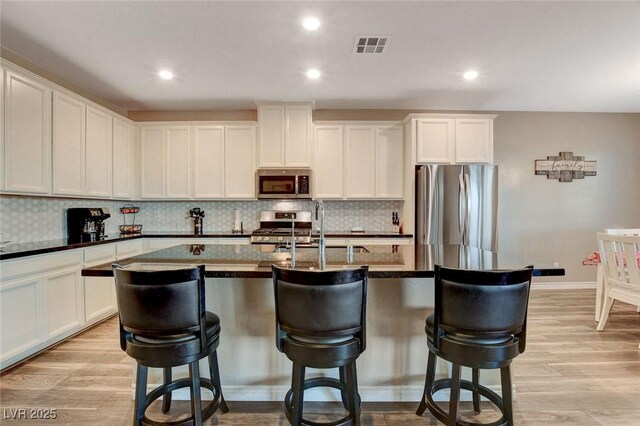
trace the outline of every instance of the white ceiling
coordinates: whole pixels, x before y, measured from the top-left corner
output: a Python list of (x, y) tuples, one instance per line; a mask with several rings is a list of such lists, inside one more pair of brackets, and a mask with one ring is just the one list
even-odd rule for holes
[[(62, 77), (128, 110), (186, 110), (255, 108), (254, 100), (316, 100), (316, 108), (561, 111), (640, 112), (640, 2), (520, 2), (318, 1), (136, 2), (132, 1), (32, 2), (2, 0), (0, 7), (0, 44)], [(357, 55), (353, 53), (355, 37), (362, 34), (382, 34), (392, 36), (386, 52), (379, 55)], [(323, 22), (319, 31), (307, 32), (299, 24), (306, 15), (315, 15)], [(177, 77), (172, 81), (161, 81), (155, 73), (161, 68), (173, 69)], [(460, 77), (469, 68), (476, 68), (481, 75), (471, 84)], [(318, 81), (307, 80), (305, 71), (313, 66), (323, 73)]]

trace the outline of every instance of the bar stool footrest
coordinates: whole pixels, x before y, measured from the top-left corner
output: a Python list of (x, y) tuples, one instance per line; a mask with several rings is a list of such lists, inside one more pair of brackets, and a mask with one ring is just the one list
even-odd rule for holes
[[(319, 387), (329, 387), (337, 389), (342, 392), (346, 390), (343, 385), (339, 380), (334, 378), (321, 377), (317, 378), (308, 379), (304, 381), (303, 390)], [(349, 414), (341, 419), (331, 422), (315, 422), (302, 418), (301, 420), (301, 424), (309, 426), (344, 426), (353, 424), (353, 419)], [(284, 399), (285, 413), (288, 421), (291, 423), (291, 418), (293, 389), (289, 389)], [(360, 407), (361, 402), (360, 395), (357, 393), (357, 406)]]
[[(148, 407), (156, 400), (166, 394), (178, 389), (190, 387), (192, 382), (189, 378), (183, 378), (164, 385), (159, 386), (146, 395), (144, 408), (145, 414)], [(210, 379), (204, 377), (200, 377), (200, 382), (201, 388), (205, 388), (209, 390), (213, 393), (213, 399), (206, 406), (202, 408), (202, 420), (204, 421), (211, 417), (220, 406), (220, 398), (221, 392), (217, 389)], [(181, 420), (160, 422), (147, 418), (146, 413), (141, 422), (142, 425), (149, 426), (194, 426), (194, 419), (193, 415), (187, 418)]]
[[(496, 393), (490, 389), (482, 385), (475, 386), (473, 383), (467, 380), (460, 380), (460, 388), (471, 391), (475, 391), (495, 404), (502, 415), (501, 418), (491, 423), (485, 423), (469, 422), (461, 420), (456, 421), (456, 426), (507, 426), (508, 422), (504, 415), (503, 404), (502, 398)], [(435, 380), (426, 395), (426, 404), (428, 409), (437, 419), (446, 424), (449, 422), (449, 415), (441, 407), (437, 405), (433, 398), (433, 394), (444, 389), (450, 389), (452, 386), (452, 379), (450, 378)]]

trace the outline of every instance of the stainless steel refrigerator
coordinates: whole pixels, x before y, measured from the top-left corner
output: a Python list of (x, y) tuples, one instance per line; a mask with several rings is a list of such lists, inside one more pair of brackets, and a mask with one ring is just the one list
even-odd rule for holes
[(417, 169), (416, 217), (417, 244), (461, 244), (493, 251), (497, 251), (498, 167), (490, 165), (425, 165)]

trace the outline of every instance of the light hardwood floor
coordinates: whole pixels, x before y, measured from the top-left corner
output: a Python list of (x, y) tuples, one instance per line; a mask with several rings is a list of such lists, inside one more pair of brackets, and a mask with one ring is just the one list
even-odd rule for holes
[[(516, 384), (515, 419), (517, 425), (640, 425), (640, 316), (633, 307), (619, 302), (614, 306), (605, 331), (596, 333), (593, 318), (595, 290), (533, 290), (530, 301), (527, 351), (514, 361), (514, 379)], [(58, 419), (46, 421), (19, 420), (14, 423), (22, 425), (131, 425), (133, 406), (131, 399), (132, 368), (130, 359), (119, 349), (117, 320), (113, 318), (6, 373), (0, 379), (0, 424), (11, 423), (9, 408), (56, 408)], [(230, 412), (223, 415), (217, 413), (206, 423), (214, 425), (286, 425), (280, 402), (239, 402), (229, 401)], [(417, 403), (363, 403), (362, 425), (437, 425), (436, 421), (427, 414), (421, 418), (414, 415)], [(304, 406), (306, 414), (325, 412), (341, 413), (338, 404), (311, 403)], [(178, 402), (173, 406), (187, 410), (186, 402)], [(313, 418), (320, 420), (325, 416), (318, 414)]]

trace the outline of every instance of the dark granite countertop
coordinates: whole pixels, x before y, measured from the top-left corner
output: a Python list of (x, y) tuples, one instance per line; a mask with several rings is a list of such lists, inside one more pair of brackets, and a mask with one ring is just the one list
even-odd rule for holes
[[(35, 255), (44, 254), (93, 246), (142, 238), (196, 238), (200, 239), (213, 238), (250, 238), (250, 233), (237, 234), (230, 231), (220, 231), (198, 235), (188, 232), (175, 231), (171, 232), (147, 232), (141, 235), (122, 235), (118, 234), (107, 236), (105, 239), (97, 241), (72, 241), (66, 238), (56, 239), (51, 240), (8, 244), (0, 249), (0, 260), (6, 260)], [(331, 231), (324, 234), (328, 238), (412, 238), (413, 234), (397, 234), (385, 232), (376, 232), (354, 233), (347, 231)]]
[(113, 236), (109, 236), (97, 241), (77, 241), (66, 238), (32, 242), (18, 243), (14, 243), (8, 244), (0, 249), (0, 260), (5, 260), (35, 255), (51, 253), (61, 251), (70, 250), (111, 243), (142, 238), (140, 235), (118, 235)]
[[(325, 269), (341, 269), (369, 265), (370, 278), (410, 278), (433, 277), (434, 263), (450, 267), (481, 269), (505, 269), (520, 268), (532, 263), (531, 260), (523, 261), (489, 251), (460, 245), (369, 245), (354, 247), (353, 257), (348, 261), (346, 247), (327, 247)], [(160, 268), (177, 268), (205, 264), (207, 278), (271, 278), (271, 264), (290, 267), (290, 254), (287, 250), (273, 252), (268, 250), (270, 246), (248, 245), (191, 245), (185, 244), (136, 256), (119, 262), (122, 266), (138, 270), (152, 270)], [(317, 247), (297, 247), (296, 269), (310, 270), (319, 268)], [(112, 276), (111, 263), (81, 270), (83, 276)], [(551, 276), (564, 275), (564, 268), (548, 267), (534, 264), (534, 276)]]

